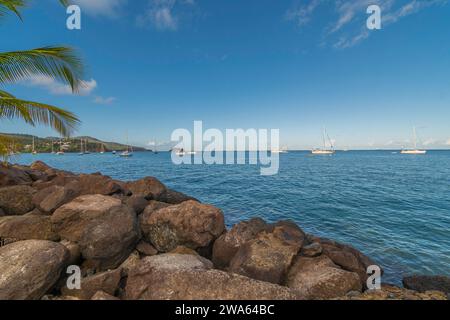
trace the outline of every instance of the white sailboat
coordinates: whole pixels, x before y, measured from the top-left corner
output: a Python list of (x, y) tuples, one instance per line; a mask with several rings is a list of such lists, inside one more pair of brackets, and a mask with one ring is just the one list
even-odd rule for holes
[(37, 153), (36, 149), (35, 148), (35, 138), (33, 135), (32, 146), (32, 155), (36, 155)]
[[(335, 154), (334, 146), (330, 138), (327, 133), (325, 128), (323, 128), (323, 149), (314, 149), (310, 152), (314, 155), (330, 155)], [(327, 149), (326, 141), (327, 137), (331, 148)]]
[(63, 145), (61, 140), (60, 142), (60, 148), (58, 152), (57, 151), (56, 155), (63, 155), (65, 154), (63, 150)]
[(92, 153), (88, 150), (88, 139), (85, 139), (84, 142), (84, 147), (85, 151), (84, 149), (84, 154), (88, 154)]
[(416, 128), (414, 125), (413, 130), (413, 140), (414, 148), (412, 149), (405, 149), (401, 150), (401, 154), (418, 155), (423, 155), (427, 153), (427, 151), (425, 150), (421, 150), (417, 148), (417, 137)]
[(133, 151), (131, 147), (129, 145), (128, 139), (128, 135), (127, 133), (127, 137), (126, 141), (127, 143), (127, 147), (126, 151), (123, 152), (118, 156), (123, 157), (132, 157), (133, 155)]
[(80, 139), (80, 150), (79, 155), (81, 155), (79, 156), (84, 155), (83, 143), (83, 139)]
[(288, 148), (286, 147), (284, 147), (280, 149), (271, 150), (271, 153), (279, 154), (288, 153)]

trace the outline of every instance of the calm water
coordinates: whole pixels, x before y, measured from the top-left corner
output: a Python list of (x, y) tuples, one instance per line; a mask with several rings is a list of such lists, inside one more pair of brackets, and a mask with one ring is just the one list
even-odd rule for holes
[(297, 222), (305, 231), (353, 245), (376, 260), (386, 271), (383, 281), (399, 283), (403, 275), (413, 273), (450, 275), (450, 151), (435, 151), (423, 156), (408, 156), (385, 151), (355, 151), (339, 153), (333, 156), (311, 156), (306, 152), (293, 152), (280, 155), (280, 173), (275, 176), (259, 176), (259, 167), (246, 165), (190, 165), (176, 166), (172, 164), (169, 153), (135, 153), (133, 158), (126, 159), (110, 154), (95, 154), (80, 156), (67, 154), (63, 156), (45, 155), (23, 155), (14, 161), (26, 164), (38, 159), (42, 160), (55, 167), (76, 172), (90, 173), (98, 171), (121, 180), (132, 180), (147, 176), (156, 176), (169, 187), (196, 197), (204, 202), (213, 204), (223, 209), (228, 225), (256, 216), (272, 221), (291, 219)]

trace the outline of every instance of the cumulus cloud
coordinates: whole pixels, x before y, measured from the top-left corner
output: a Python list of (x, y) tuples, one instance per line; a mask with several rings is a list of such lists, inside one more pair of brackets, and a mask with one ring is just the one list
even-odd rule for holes
[(117, 17), (120, 11), (120, 9), (125, 3), (126, 5), (127, 0), (72, 0), (71, 3), (79, 5), (83, 12), (87, 12), (85, 13), (95, 16)]
[[(34, 86), (46, 89), (51, 93), (57, 95), (71, 95), (73, 94), (72, 90), (70, 86), (59, 82), (52, 78), (47, 76), (33, 76), (24, 82), (28, 85)], [(93, 90), (97, 87), (97, 83), (95, 79), (94, 79), (84, 81), (77, 94), (82, 96), (86, 96), (90, 95)]]
[(449, 146), (450, 146), (450, 138), (446, 141), (446, 145)]
[(176, 31), (179, 26), (179, 17), (175, 11), (177, 6), (184, 5), (192, 6), (196, 4), (194, 0), (150, 0), (147, 10), (142, 14), (137, 17), (137, 25), (144, 27), (150, 25), (156, 29), (162, 31)]
[[(366, 27), (366, 21), (368, 16), (366, 10), (369, 5), (379, 5), (382, 12), (382, 27), (384, 28), (399, 21), (403, 18), (419, 12), (423, 9), (435, 5), (443, 5), (448, 3), (448, 0), (409, 0), (405, 2), (404, 0), (337, 0), (334, 5), (334, 14), (336, 17), (333, 22), (324, 27), (326, 42), (331, 42), (334, 47), (340, 49), (351, 47), (361, 42), (369, 37), (371, 33)], [(330, 4), (330, 2), (323, 0), (309, 0), (304, 2), (300, 7), (288, 10), (286, 15), (289, 20), (294, 20), (298, 26), (304, 26), (312, 21), (316, 10), (321, 4)]]

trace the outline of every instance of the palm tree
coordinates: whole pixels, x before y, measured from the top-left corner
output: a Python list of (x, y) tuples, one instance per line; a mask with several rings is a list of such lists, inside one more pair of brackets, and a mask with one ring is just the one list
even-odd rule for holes
[[(34, 76), (45, 76), (69, 84), (75, 94), (83, 85), (82, 79), (83, 73), (83, 64), (73, 49), (68, 47), (51, 46), (29, 50), (9, 52), (0, 52), (0, 119), (21, 119), (33, 126), (38, 124), (49, 126), (63, 136), (67, 136), (76, 129), (80, 122), (74, 114), (58, 107), (42, 103), (20, 99), (1, 89), (2, 85), (14, 83), (28, 79)], [(0, 0), (0, 18), (11, 11), (22, 20), (20, 9), (26, 5), (27, 0)], [(0, 135), (0, 157), (7, 158), (9, 138)], [(68, 5), (68, 0), (58, 0), (64, 5)]]

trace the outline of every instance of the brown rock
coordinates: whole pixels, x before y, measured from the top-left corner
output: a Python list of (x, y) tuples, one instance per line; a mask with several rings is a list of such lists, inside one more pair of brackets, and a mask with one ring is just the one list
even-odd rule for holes
[(211, 269), (211, 263), (206, 263), (204, 259), (192, 255), (164, 254), (143, 259), (139, 265), (130, 271), (125, 291), (125, 299), (158, 300), (268, 300), (281, 300), (296, 299), (297, 295), (290, 289), (280, 286), (251, 279), (241, 276)]
[(18, 185), (31, 184), (32, 180), (30, 176), (24, 171), (14, 167), (10, 165), (6, 165), (2, 163), (0, 163), (0, 187), (4, 187)]
[(188, 248), (184, 246), (178, 246), (173, 250), (169, 252), (172, 254), (187, 254), (199, 256), (199, 255), (195, 250)]
[(122, 269), (122, 276), (128, 276), (129, 271), (133, 268), (137, 266), (140, 261), (140, 256), (139, 252), (135, 250), (130, 255), (120, 266), (119, 268)]
[(0, 206), (3, 210), (6, 215), (22, 215), (28, 213), (34, 209), (34, 205), (32, 201), (33, 196), (35, 192), (30, 186), (21, 185), (19, 186), (13, 186), (0, 188)]
[(79, 246), (77, 243), (71, 242), (67, 240), (62, 240), (60, 243), (65, 246), (69, 253), (68, 265), (76, 265), (80, 262), (81, 256), (81, 251)]
[(148, 205), (148, 201), (145, 197), (137, 195), (138, 196), (134, 195), (131, 196), (126, 198), (124, 202), (124, 203), (132, 208), (138, 215), (142, 213), (147, 206)]
[(368, 278), (367, 269), (370, 265), (377, 265), (375, 262), (357, 250), (349, 245), (341, 244), (332, 240), (324, 239), (320, 239), (320, 242), (323, 249), (323, 253), (329, 257), (335, 264), (339, 266), (343, 269), (352, 272), (356, 272), (360, 277), (362, 286), (365, 288), (367, 279)]
[(180, 192), (175, 191), (170, 189), (167, 189), (165, 197), (164, 202), (171, 204), (179, 204), (183, 202), (191, 200), (199, 202), (201, 202), (192, 197), (186, 195)]
[(152, 245), (147, 242), (143, 241), (140, 241), (136, 247), (136, 250), (142, 254), (148, 256), (150, 256), (158, 254), (158, 252)]
[[(39, 192), (39, 198), (44, 191), (51, 191), (38, 205), (39, 209), (44, 212), (52, 213), (61, 206), (71, 201), (76, 198), (80, 194), (80, 190), (79, 186), (77, 182), (73, 183), (70, 183), (65, 186), (54, 186), (43, 190)], [(34, 201), (37, 201), (37, 196), (35, 196)]]
[(381, 290), (367, 290), (363, 293), (357, 294), (348, 294), (345, 296), (337, 298), (340, 300), (448, 300), (444, 292), (436, 291), (428, 291), (421, 293), (415, 291), (397, 287), (390, 285), (382, 285)]
[(316, 257), (322, 254), (322, 249), (323, 251), (321, 244), (317, 242), (314, 242), (302, 248), (300, 253), (302, 256), (311, 257)]
[(194, 201), (187, 201), (178, 205), (174, 205), (154, 211), (148, 218), (145, 215), (140, 221), (141, 225), (141, 229), (146, 239), (150, 241), (159, 252), (167, 252), (173, 250), (179, 245), (183, 245), (192, 249), (206, 248), (212, 244), (216, 238), (222, 234), (225, 228), (223, 215), (220, 209), (210, 205), (201, 204)]
[(41, 240), (27, 240), (13, 243), (0, 248), (0, 300), (16, 300), (39, 299), (47, 293), (55, 284), (59, 278), (65, 264), (68, 258), (68, 253), (65, 247), (58, 243)]
[(105, 270), (117, 267), (121, 263), (129, 256), (139, 238), (139, 232), (137, 224), (137, 220), (135, 212), (125, 205), (122, 204), (120, 200), (101, 195), (85, 195), (77, 198), (73, 201), (57, 209), (51, 218), (54, 226), (54, 230), (63, 238), (79, 244), (83, 258), (94, 262), (98, 262), (98, 269)]
[(274, 283), (281, 284), (294, 258), (302, 246), (305, 238), (303, 231), (297, 225), (290, 223), (284, 222), (274, 225), (271, 233), (264, 231), (259, 233), (255, 239), (247, 242), (241, 246), (230, 263), (229, 271), (243, 275), (251, 278)]
[(261, 218), (254, 218), (250, 220), (241, 222), (233, 226), (231, 230), (222, 235), (214, 242), (212, 260), (217, 267), (222, 268), (226, 268), (240, 247), (247, 242), (253, 239), (262, 231), (268, 228), (268, 226)]
[(44, 162), (40, 161), (36, 161), (32, 163), (30, 167), (32, 170), (36, 170), (39, 171), (44, 172), (52, 168), (45, 164)]
[(108, 294), (113, 296), (118, 289), (121, 278), (121, 272), (120, 268), (115, 270), (109, 271), (97, 274), (81, 279), (81, 289), (77, 289), (69, 290), (66, 285), (61, 289), (62, 295), (76, 297), (83, 300), (88, 300), (92, 298), (97, 291), (103, 291)]
[(26, 215), (22, 216), (8, 216), (0, 218), (0, 236), (4, 239), (10, 239), (10, 242), (25, 240), (43, 240), (58, 241), (59, 237), (52, 229), (52, 225), (49, 217), (45, 216), (31, 215)]
[(450, 294), (450, 278), (445, 276), (434, 276), (416, 275), (404, 277), (402, 281), (405, 288), (423, 293), (427, 291), (440, 291), (445, 293)]
[(153, 177), (148, 177), (135, 181), (126, 183), (127, 188), (131, 191), (133, 195), (138, 196), (142, 196), (149, 200), (157, 200), (161, 201), (161, 200), (165, 199), (166, 191), (166, 187), (157, 179)]
[(91, 299), (92, 300), (120, 300), (120, 299), (109, 294), (103, 291), (97, 291), (93, 296)]
[(356, 273), (346, 271), (338, 268), (327, 256), (323, 255), (315, 258), (299, 257), (296, 259), (289, 272), (285, 284), (290, 288), (295, 289), (304, 299), (330, 299), (343, 296), (352, 291), (361, 291), (361, 285), (359, 277)]
[(125, 191), (121, 185), (118, 181), (113, 180), (109, 177), (97, 174), (92, 174), (88, 175), (79, 175), (79, 182), (81, 191), (80, 194), (82, 195), (95, 194), (108, 195), (112, 195), (116, 193), (124, 193)]

